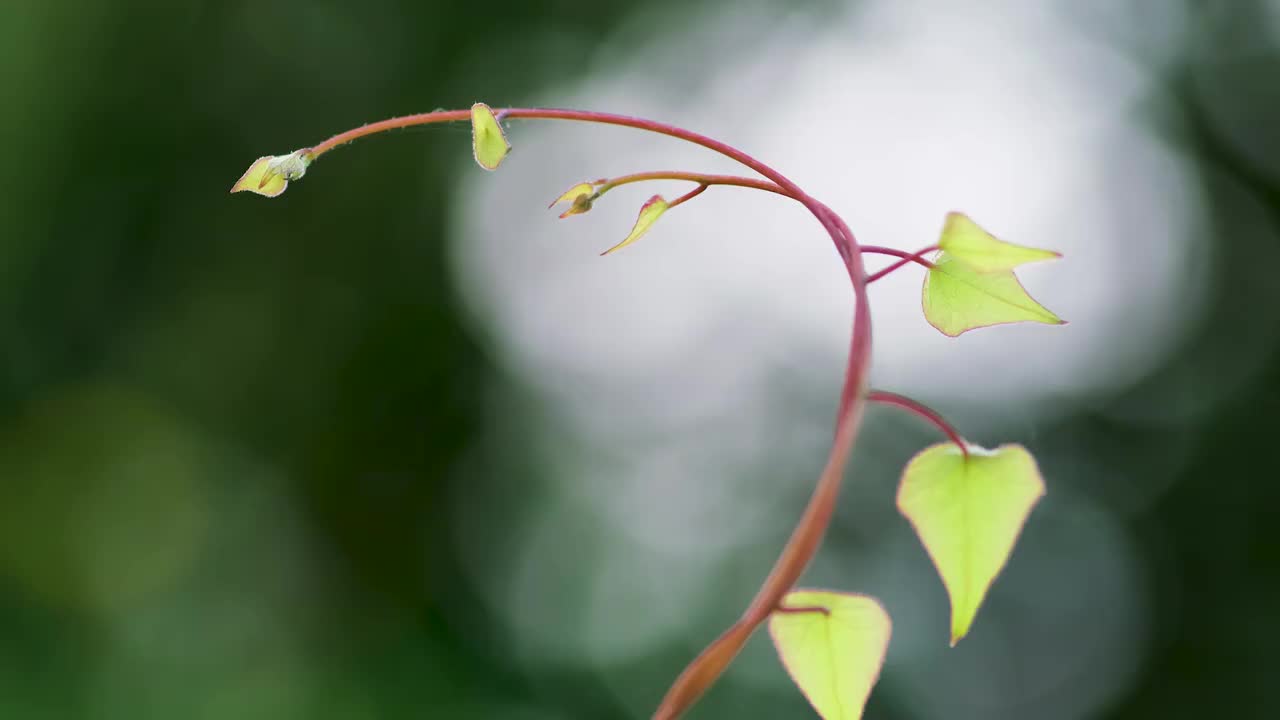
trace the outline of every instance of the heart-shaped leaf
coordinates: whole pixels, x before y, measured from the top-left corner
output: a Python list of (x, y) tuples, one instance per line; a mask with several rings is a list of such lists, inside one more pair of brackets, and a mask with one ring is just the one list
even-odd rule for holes
[(600, 254), (606, 255), (616, 251), (640, 239), (669, 207), (669, 203), (660, 195), (654, 195), (642, 206), (636, 222), (628, 236), (621, 242)]
[(1006, 445), (990, 451), (970, 445), (966, 455), (954, 442), (931, 446), (915, 456), (905, 468), (897, 496), (898, 507), (914, 527), (938, 571), (951, 599), (951, 645), (966, 635), (991, 585), (1006, 563), (1030, 511), (1044, 494), (1044, 483), (1033, 456), (1020, 445)]
[(1061, 258), (1057, 252), (1007, 243), (996, 238), (978, 225), (964, 213), (952, 212), (947, 215), (938, 247), (951, 257), (959, 260), (975, 271), (983, 273), (1011, 270), (1026, 263)]
[(1033, 299), (1025, 290), (1012, 271), (980, 272), (952, 255), (942, 252), (933, 262), (933, 266), (926, 275), (922, 292), (922, 305), (927, 321), (945, 335), (955, 337), (967, 331), (993, 325), (1025, 321), (1049, 324), (1066, 324), (1060, 318)]
[(485, 170), (495, 170), (508, 153), (511, 147), (501, 126), (490, 107), (483, 103), (475, 103), (471, 109), (473, 136), (473, 150), (476, 162)]
[(775, 611), (769, 618), (769, 630), (780, 658), (793, 680), (820, 716), (826, 720), (855, 720), (861, 718), (866, 701), (879, 676), (891, 634), (891, 621), (883, 607), (873, 598), (863, 595), (814, 590), (795, 590), (784, 598), (781, 611)]

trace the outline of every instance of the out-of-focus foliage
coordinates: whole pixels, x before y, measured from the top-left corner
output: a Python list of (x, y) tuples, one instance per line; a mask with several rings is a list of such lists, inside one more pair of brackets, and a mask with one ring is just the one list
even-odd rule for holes
[[(0, 2), (0, 491), (0, 718), (408, 719), (644, 718), (677, 670), (740, 611), (783, 540), (821, 459), (834, 396), (809, 367), (809, 348), (760, 335), (756, 317), (738, 317), (717, 332), (749, 335), (792, 370), (771, 379), (768, 412), (727, 415), (697, 391), (735, 392), (743, 379), (717, 363), (694, 390), (653, 382), (634, 401), (671, 398), (671, 422), (698, 423), (696, 452), (648, 452), (664, 437), (628, 434), (642, 471), (618, 515), (574, 513), (614, 489), (617, 469), (546, 395), (487, 335), (485, 308), (463, 304), (450, 249), (464, 173), (473, 173), (466, 124), (394, 133), (325, 155), (323, 169), (273, 203), (227, 194), (227, 182), (263, 152), (304, 146), (364, 122), (443, 106), (558, 104), (582, 82), (647, 52), (646, 85), (603, 98), (598, 109), (630, 113), (658, 98), (676, 103), (675, 123), (726, 100), (748, 96), (767, 126), (784, 119), (755, 81), (734, 82), (733, 66), (776, 37), (813, 48), (811, 36), (851, 54), (844, 65), (804, 65), (785, 52), (767, 55), (771, 81), (786, 88), (880, 67), (861, 54), (914, 44), (911, 25), (876, 25), (876, 43), (848, 48), (826, 31), (871, 20), (884, 2), (602, 3), (488, 2), (502, 26), (478, 25), (466, 4), (398, 2)], [(1022, 425), (1015, 411), (1000, 415), (1038, 455), (1053, 487), (966, 641), (952, 652), (936, 646), (946, 620), (945, 595), (883, 592), (890, 615), (939, 619), (934, 628), (898, 625), (869, 718), (940, 717), (930, 698), (945, 698), (949, 717), (1277, 717), (1275, 647), (1280, 641), (1280, 550), (1271, 523), (1280, 492), (1254, 451), (1271, 440), (1280, 403), (1273, 266), (1280, 215), (1280, 58), (1275, 3), (1043, 2), (1043, 23), (1158, 76), (1156, 89), (1128, 111), (1178, 153), (1203, 196), (1195, 239), (1200, 303), (1174, 309), (1187, 332), (1160, 365), (1086, 396), (1062, 394), (1048, 418)], [(893, 588), (929, 572), (927, 559), (893, 535), (892, 468), (933, 437), (874, 413), (854, 458), (853, 485), (813, 573), (853, 571)], [(692, 717), (777, 718), (812, 716), (759, 638)], [(547, 186), (651, 167), (584, 166), (563, 146), (558, 164), (537, 169), (543, 181), (501, 207), (541, 209)], [(1131, 636), (1140, 660), (1123, 676), (1098, 671), (1112, 658), (1101, 650), (1075, 666), (1054, 665), (1056, 645)], [(777, 136), (710, 109), (700, 129), (752, 148)], [(769, 515), (687, 501), (709, 486), (768, 496)], [(649, 552), (691, 537), (728, 558), (693, 570)], [(1105, 614), (1082, 611), (1084, 585), (1062, 586), (1061, 577), (1127, 582)], [(729, 191), (699, 199), (663, 230), (724, 206), (747, 215), (761, 199)], [(892, 118), (902, 142), (962, 142), (921, 118)], [(609, 303), (614, 285), (562, 306), (533, 331), (581, 320), (581, 305)], [(564, 243), (535, 251), (578, 254), (621, 273), (658, 242), (601, 263), (593, 250)], [(792, 152), (767, 159), (789, 173), (813, 153), (798, 135)], [(613, 318), (611, 343), (645, 332), (644, 317)], [(738, 543), (733, 533), (778, 519), (777, 537)], [(717, 468), (690, 484), (670, 482), (673, 466)], [(798, 219), (795, 233), (767, 239), (797, 251), (811, 241)], [(821, 197), (835, 207), (877, 217), (858, 197)], [(973, 674), (994, 667), (1018, 683), (976, 685)], [(851, 134), (878, 106), (859, 102), (860, 113), (836, 119)], [(725, 272), (752, 270), (738, 236)], [(499, 181), (526, 158), (523, 143), (486, 182)], [(580, 378), (565, 390), (592, 401), (602, 388)], [(822, 156), (820, 162), (855, 177), (860, 161)], [(504, 251), (526, 242), (523, 226), (507, 223)], [(682, 40), (738, 32), (730, 48)], [(609, 371), (638, 379), (653, 355)], [(1135, 221), (1119, 195), (1111, 199), (1117, 223)], [(1002, 90), (1012, 97), (1040, 86), (1035, 77)], [(909, 81), (883, 76), (892, 93), (914, 93)], [(795, 431), (795, 418), (817, 418), (822, 432)], [(983, 412), (944, 407), (962, 426)], [(701, 153), (687, 152), (690, 169), (715, 170)], [(972, 659), (1032, 658), (1012, 669)], [(627, 417), (588, 418), (602, 434)], [(671, 523), (645, 536), (635, 517)], [(1083, 712), (1078, 698), (1106, 698)]]

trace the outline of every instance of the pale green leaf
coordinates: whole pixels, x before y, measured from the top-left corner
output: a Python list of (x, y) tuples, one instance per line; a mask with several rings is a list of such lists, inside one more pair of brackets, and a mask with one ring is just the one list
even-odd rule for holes
[(820, 716), (826, 720), (855, 720), (861, 718), (866, 701), (879, 676), (891, 635), (891, 620), (879, 602), (869, 596), (814, 590), (797, 590), (787, 594), (781, 605), (787, 611), (775, 611), (769, 618), (769, 630), (778, 653), (790, 676)]
[(471, 109), (473, 137), (473, 150), (476, 162), (485, 170), (495, 170), (508, 153), (511, 147), (501, 126), (490, 107), (483, 103), (475, 103)]
[(628, 236), (621, 242), (600, 254), (606, 255), (629, 245), (641, 238), (664, 212), (668, 209), (669, 205), (660, 195), (654, 195), (642, 206), (636, 222)]
[(943, 251), (933, 262), (933, 267), (926, 273), (922, 293), (922, 304), (927, 321), (944, 334), (953, 337), (970, 330), (993, 325), (1025, 321), (1052, 324), (1064, 324), (1063, 320), (1031, 298), (1011, 270), (983, 273)]
[(947, 216), (938, 247), (948, 255), (961, 261), (975, 271), (985, 273), (1011, 270), (1026, 263), (1061, 258), (1057, 252), (1018, 245), (998, 240), (963, 213), (951, 212)]
[(247, 191), (267, 197), (277, 197), (287, 189), (289, 182), (303, 177), (311, 161), (311, 157), (300, 150), (283, 156), (265, 156), (257, 159), (231, 188), (232, 193)]
[(1044, 494), (1044, 484), (1034, 458), (1020, 445), (1006, 445), (992, 451), (969, 445), (967, 457), (953, 442), (931, 446), (915, 456), (905, 468), (897, 496), (898, 507), (914, 527), (940, 575), (951, 601), (951, 645), (965, 636), (992, 583), (1006, 563), (1030, 511)]
[(595, 195), (595, 183), (583, 182), (572, 187), (561, 195), (548, 206), (549, 208), (562, 203), (570, 203), (569, 207), (559, 217), (563, 219), (573, 215), (587, 213), (592, 207)]

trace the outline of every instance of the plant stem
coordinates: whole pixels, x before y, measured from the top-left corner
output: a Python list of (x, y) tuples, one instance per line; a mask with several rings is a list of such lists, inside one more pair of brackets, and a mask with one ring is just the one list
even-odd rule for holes
[(388, 131), (422, 125), (470, 120), (471, 114), (469, 110), (457, 110), (455, 111), (439, 111), (392, 118), (364, 125), (338, 134), (316, 145), (301, 151), (313, 161), (333, 149), (370, 135)]
[(894, 406), (905, 409), (930, 422), (943, 432), (962, 452), (966, 458), (970, 455), (967, 444), (953, 426), (949, 423), (937, 412), (925, 405), (900, 394), (876, 390), (871, 390), (867, 396), (868, 401)]
[[(706, 136), (663, 123), (623, 115), (563, 109), (507, 108), (494, 111), (499, 119), (531, 118), (577, 121), (631, 127), (674, 137), (713, 150), (738, 162), (773, 182), (783, 193), (804, 205), (827, 230), (850, 275), (855, 303), (849, 353), (831, 452), (803, 514), (774, 566), (741, 618), (692, 661), (674, 682), (653, 716), (654, 720), (673, 720), (687, 710), (715, 682), (753, 633), (779, 605), (815, 555), (833, 515), (846, 463), (861, 423), (872, 342), (871, 320), (861, 248), (842, 218), (776, 170), (740, 150)], [(389, 119), (346, 131), (302, 152), (312, 160), (339, 146), (374, 133), (420, 125), (468, 120), (469, 110), (434, 112)]]
[(706, 184), (699, 184), (692, 190), (672, 201), (668, 205), (668, 209), (676, 207), (706, 191), (709, 186)]
[(595, 191), (597, 196), (617, 187), (644, 181), (667, 180), (689, 181), (709, 186), (735, 186), (760, 190), (777, 194), (787, 197), (792, 197), (776, 184), (767, 181), (730, 175), (719, 175), (677, 171), (655, 171), (630, 174), (608, 179)]
[[(914, 262), (930, 269), (934, 267), (933, 263), (923, 257), (939, 249), (936, 245), (920, 250), (913, 254), (906, 253), (902, 251), (885, 252), (903, 258), (899, 261), (894, 263), (867, 277), (864, 283), (869, 284), (910, 263)], [(871, 252), (870, 248), (863, 246), (864, 251)], [(882, 250), (892, 250), (887, 247)]]

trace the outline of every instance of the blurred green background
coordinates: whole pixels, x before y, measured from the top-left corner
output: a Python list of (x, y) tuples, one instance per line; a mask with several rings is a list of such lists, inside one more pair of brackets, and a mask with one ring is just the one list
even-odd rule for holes
[[(675, 673), (743, 608), (798, 514), (824, 455), (849, 307), (807, 316), (806, 272), (838, 287), (838, 267), (818, 228), (788, 209), (786, 238), (750, 232), (760, 199), (709, 194), (627, 256), (595, 258), (625, 232), (634, 204), (557, 225), (540, 204), (580, 179), (670, 166), (725, 167), (692, 150), (660, 143), (662, 156), (610, 130), (536, 131), (514, 124), (511, 169), (487, 176), (471, 165), (467, 127), (409, 130), (337, 151), (276, 202), (226, 192), (248, 164), (382, 117), (473, 103), (573, 105), (661, 118), (737, 142), (803, 182), (881, 244), (929, 245), (942, 213), (910, 206), (928, 182), (874, 146), (998, 153), (1015, 142), (1024, 165), (952, 166), (947, 204), (984, 182), (1011, 241), (1066, 249), (1069, 260), (1032, 277), (1073, 323), (1068, 329), (993, 329), (972, 336), (997, 365), (948, 358), (920, 326), (917, 276), (885, 282), (894, 310), (877, 308), (878, 342), (929, 343), (927, 356), (989, 378), (1024, 376), (1045, 342), (1089, 372), (1047, 371), (1034, 394), (929, 383), (934, 372), (899, 355), (881, 365), (987, 443), (1023, 441), (1040, 457), (1051, 490), (968, 640), (947, 650), (945, 596), (891, 502), (897, 469), (934, 435), (908, 418), (874, 411), (813, 583), (881, 594), (898, 625), (885, 673), (867, 711), (870, 718), (1278, 718), (1280, 546), (1275, 527), (1280, 489), (1268, 448), (1280, 426), (1280, 291), (1273, 273), (1280, 241), (1280, 2), (1029, 2), (535, 2), (8, 0), (0, 6), (0, 358), (0, 718), (526, 719), (647, 717)], [(805, 718), (811, 714), (759, 637), (692, 718)], [(1126, 131), (1106, 143), (1045, 142), (1034, 108), (1067, 122), (1102, 117)], [(1056, 172), (1100, 201), (1018, 200)], [(812, 253), (787, 276), (752, 252)], [(857, 177), (905, 204), (888, 208), (839, 183)], [(1085, 102), (1044, 106), (1042, 91), (1065, 83)], [(1130, 167), (1135, 137), (1161, 159)], [(867, 148), (829, 150), (823, 131)], [(1098, 59), (1126, 68), (1123, 93)], [(970, 88), (988, 115), (963, 115)], [(1059, 158), (1089, 163), (1087, 173), (1060, 171)], [(819, 131), (796, 121), (830, 108)], [(951, 80), (951, 65), (992, 83)], [(1120, 317), (1110, 336), (1089, 333)]]

